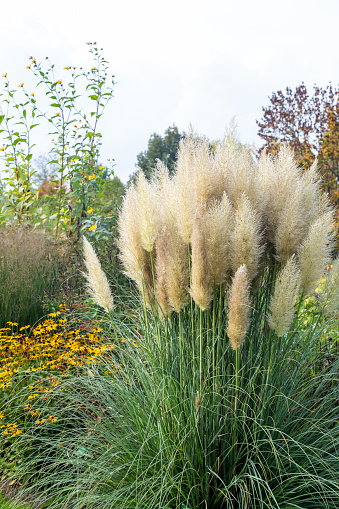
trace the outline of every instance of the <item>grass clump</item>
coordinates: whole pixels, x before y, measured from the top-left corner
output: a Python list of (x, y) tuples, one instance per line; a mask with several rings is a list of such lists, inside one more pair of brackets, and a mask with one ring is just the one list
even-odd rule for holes
[[(321, 196), (319, 178), (315, 167), (302, 174), (286, 146), (275, 159), (264, 153), (256, 165), (246, 149), (236, 149), (226, 138), (212, 156), (207, 140), (190, 134), (180, 145), (176, 172), (171, 178), (162, 163), (151, 183), (141, 173), (126, 195), (119, 222), (119, 249), (125, 273), (135, 281), (141, 297), (127, 321), (115, 307), (94, 253), (84, 250), (92, 299), (107, 312), (101, 326), (116, 346), (97, 364), (85, 366), (54, 387), (52, 399), (45, 408), (43, 398), (36, 399), (43, 410), (61, 418), (54, 423), (54, 433), (35, 435), (33, 425), (16, 437), (17, 443), (35, 444), (35, 453), (19, 469), (33, 483), (31, 488), (52, 495), (50, 508), (123, 509), (196, 509), (200, 507), (211, 509), (336, 509), (339, 505), (338, 353), (333, 342), (319, 347), (324, 327), (318, 318), (305, 326), (302, 310), (305, 297), (313, 292), (330, 261), (334, 239), (333, 212), (326, 197)], [(336, 308), (330, 283), (326, 291), (326, 307)], [(39, 472), (34, 470), (38, 457), (41, 465)], [(223, 232), (218, 243), (216, 232)]]
[(29, 324), (33, 326), (44, 314), (43, 303), (44, 295), (57, 287), (59, 283), (59, 273), (63, 264), (63, 257), (66, 251), (60, 244), (56, 245), (42, 232), (25, 230), (1, 230), (0, 235), (0, 327), (5, 327), (8, 321), (17, 322), (22, 326)]
[(31, 509), (29, 505), (27, 504), (14, 504), (4, 498), (2, 494), (0, 492), (0, 505), (1, 509)]

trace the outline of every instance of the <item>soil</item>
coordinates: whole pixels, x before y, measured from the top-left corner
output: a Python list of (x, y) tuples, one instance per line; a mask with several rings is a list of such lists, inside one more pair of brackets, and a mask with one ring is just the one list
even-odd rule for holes
[(30, 509), (40, 509), (47, 500), (47, 498), (39, 496), (34, 494), (26, 495), (20, 494), (21, 488), (21, 483), (12, 479), (7, 477), (2, 477), (0, 480), (0, 490), (4, 497), (10, 501), (14, 500), (17, 502), (29, 504)]

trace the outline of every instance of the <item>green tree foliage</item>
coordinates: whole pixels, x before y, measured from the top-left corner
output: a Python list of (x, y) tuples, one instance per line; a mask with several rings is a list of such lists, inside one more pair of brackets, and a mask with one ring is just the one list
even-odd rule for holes
[(97, 208), (102, 214), (111, 214), (116, 215), (122, 203), (123, 197), (126, 190), (124, 185), (118, 177), (114, 175), (114, 178), (106, 180), (103, 184), (100, 191), (97, 196), (95, 201), (93, 203), (93, 209)]
[[(180, 133), (177, 126), (173, 125), (173, 126), (168, 127), (165, 132), (163, 137), (156, 133), (152, 134), (148, 142), (148, 148), (146, 151), (142, 152), (137, 155), (137, 162), (136, 166), (142, 170), (147, 178), (149, 179), (156, 164), (157, 159), (160, 159), (168, 167), (170, 174), (173, 173), (177, 157), (177, 153), (180, 140), (184, 137), (185, 133)], [(129, 177), (128, 185), (134, 182), (137, 172), (135, 172)]]

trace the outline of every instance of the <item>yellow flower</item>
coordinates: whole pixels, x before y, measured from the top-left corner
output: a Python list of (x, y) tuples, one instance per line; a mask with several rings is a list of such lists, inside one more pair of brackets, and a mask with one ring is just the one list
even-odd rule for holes
[(56, 113), (56, 116), (59, 116), (60, 114), (60, 112)]
[(58, 80), (57, 83), (58, 84), (62, 84), (62, 80)]
[(104, 169), (105, 167), (104, 166), (100, 166), (99, 169), (100, 170)]
[(31, 96), (34, 97), (34, 93), (32, 93)]
[(3, 146), (1, 149), (0, 147), (0, 151), (4, 151), (5, 149)]
[(21, 87), (25, 86), (24, 85), (24, 83), (22, 83), (18, 86)]
[(7, 77), (7, 72), (1, 77), (5, 77), (3, 78)]
[(97, 225), (93, 225), (90, 227), (89, 228), (90, 231), (95, 231), (95, 230), (97, 227)]
[(90, 42), (86, 42), (86, 45), (90, 45), (91, 43)]
[(95, 211), (94, 210), (93, 208), (89, 208), (88, 211), (89, 214), (91, 214)]
[(27, 66), (27, 69), (30, 69), (31, 67), (31, 65)]
[(93, 175), (91, 175), (88, 177), (90, 181), (91, 180), (95, 178), (95, 175), (91, 174)]
[(0, 418), (1, 420), (4, 416), (4, 415), (1, 411), (0, 413)]

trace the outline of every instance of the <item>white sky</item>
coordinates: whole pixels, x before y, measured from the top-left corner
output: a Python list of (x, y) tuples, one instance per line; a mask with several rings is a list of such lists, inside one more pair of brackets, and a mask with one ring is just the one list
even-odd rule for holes
[[(331, 81), (335, 87), (339, 82), (339, 0), (286, 0), (282, 3), (275, 0), (171, 0), (166, 2), (159, 0), (49, 0), (1, 0), (0, 35), (0, 76), (6, 71), (13, 87), (24, 81), (27, 89), (35, 83), (26, 68), (30, 54), (42, 62), (47, 54), (60, 72), (67, 65), (89, 67), (91, 63), (86, 42), (95, 41), (105, 49), (103, 53), (117, 81), (115, 96), (102, 119), (101, 131), (103, 135), (102, 162), (111, 157), (116, 160), (115, 174), (125, 181), (135, 169), (136, 155), (147, 148), (148, 139), (153, 132), (163, 134), (165, 129), (174, 123), (183, 131), (191, 124), (196, 130), (212, 139), (221, 138), (232, 117), (236, 117), (242, 141), (261, 143), (257, 136), (256, 119), (261, 119), (262, 105), (268, 105), (268, 95), (287, 86), (294, 87), (303, 81), (311, 89), (314, 83), (324, 87)], [(37, 140), (36, 155), (49, 149), (46, 137)]]

